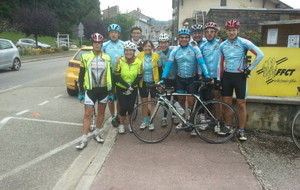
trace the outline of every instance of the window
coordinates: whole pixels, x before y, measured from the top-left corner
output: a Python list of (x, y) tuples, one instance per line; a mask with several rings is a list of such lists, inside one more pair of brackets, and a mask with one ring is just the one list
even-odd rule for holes
[(227, 6), (227, 0), (221, 0), (220, 5), (221, 6)]
[(273, 45), (277, 44), (278, 33), (278, 29), (276, 28), (272, 29), (268, 29), (267, 38), (267, 44), (273, 44)]
[(3, 42), (1, 39), (0, 44), (0, 49), (6, 49), (13, 48), (10, 42), (6, 41), (3, 40)]

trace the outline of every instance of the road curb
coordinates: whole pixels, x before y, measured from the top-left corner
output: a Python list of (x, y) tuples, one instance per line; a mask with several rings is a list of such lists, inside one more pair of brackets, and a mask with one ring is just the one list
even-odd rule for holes
[(104, 135), (105, 141), (103, 145), (100, 145), (93, 140), (89, 141), (88, 145), (74, 161), (68, 169), (56, 184), (52, 190), (62, 190), (60, 189), (68, 190), (72, 190), (76, 189), (81, 190), (89, 190), (94, 181), (94, 180), (101, 169), (103, 164), (114, 144), (117, 133), (117, 129), (112, 127), (111, 123), (109, 118), (105, 123), (102, 132)]
[(29, 57), (23, 58), (21, 56), (21, 63), (25, 63), (37, 61), (52, 59), (66, 57), (70, 57), (71, 59), (71, 55), (72, 56), (77, 52), (75, 51), (73, 52), (61, 54), (57, 54), (53, 55), (51, 54), (36, 56)]

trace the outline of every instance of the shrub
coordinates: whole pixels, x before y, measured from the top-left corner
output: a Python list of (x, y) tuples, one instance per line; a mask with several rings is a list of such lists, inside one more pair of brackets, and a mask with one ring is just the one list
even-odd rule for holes
[(61, 46), (62, 51), (68, 51), (70, 49), (66, 46)]

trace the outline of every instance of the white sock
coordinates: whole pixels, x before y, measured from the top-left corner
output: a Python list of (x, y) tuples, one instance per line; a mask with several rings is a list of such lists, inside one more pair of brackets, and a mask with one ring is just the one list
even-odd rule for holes
[(82, 141), (88, 142), (87, 141), (87, 135), (82, 135), (82, 138), (81, 136)]
[(101, 129), (100, 128), (96, 128), (93, 132), (94, 135), (99, 135), (101, 131)]

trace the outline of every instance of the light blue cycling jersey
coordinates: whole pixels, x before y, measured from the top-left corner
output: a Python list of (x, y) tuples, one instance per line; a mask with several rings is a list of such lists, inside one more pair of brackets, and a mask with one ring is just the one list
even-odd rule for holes
[[(225, 40), (220, 46), (221, 54), (220, 65), (220, 69), (222, 69), (224, 60), (225, 60), (226, 64), (225, 63), (223, 71), (235, 73), (244, 72), (245, 67), (244, 58), (248, 50), (252, 52), (256, 57), (253, 62), (249, 68), (251, 70), (253, 70), (258, 64), (262, 59), (264, 56), (263, 52), (249, 40), (240, 37), (236, 37), (238, 38), (232, 43), (228, 40)], [(219, 74), (221, 75), (222, 70)]]
[[(164, 71), (164, 69), (166, 64), (170, 55), (170, 54), (175, 47), (176, 46), (169, 46), (169, 47), (166, 52), (161, 51), (157, 52), (160, 56), (159, 63), (158, 61), (158, 66), (163, 68)], [(178, 64), (174, 63), (167, 77), (167, 79), (175, 79), (177, 74), (177, 65)]]
[(220, 52), (220, 44), (219, 40), (215, 39), (211, 41), (207, 41), (201, 45), (200, 49), (202, 53), (204, 58), (211, 78), (217, 78), (218, 74), (218, 65), (219, 67), (221, 53)]
[(189, 44), (186, 47), (176, 46), (172, 51), (169, 58), (162, 75), (162, 78), (167, 78), (168, 75), (171, 69), (174, 62), (178, 63), (177, 64), (177, 75), (183, 78), (187, 78), (194, 77), (196, 73), (196, 69), (197, 63), (199, 64), (205, 76), (205, 77), (209, 77), (209, 75), (207, 67), (205, 63), (205, 61), (200, 50), (197, 46), (194, 47)]
[(155, 81), (153, 79), (153, 75), (152, 60), (152, 56), (149, 54), (145, 54), (145, 56), (143, 62), (143, 81), (147, 82), (151, 82)]
[(103, 45), (102, 49), (105, 53), (109, 55), (111, 59), (112, 72), (114, 72), (114, 68), (118, 57), (120, 56), (124, 56), (124, 42), (120, 40), (114, 42), (110, 40), (106, 42)]

